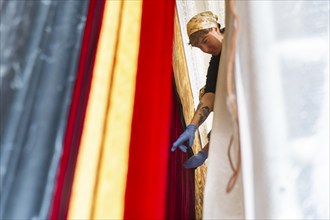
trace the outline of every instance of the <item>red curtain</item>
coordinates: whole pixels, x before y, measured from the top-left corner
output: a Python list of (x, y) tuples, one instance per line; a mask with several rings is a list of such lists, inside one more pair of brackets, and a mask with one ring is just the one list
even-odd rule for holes
[[(178, 149), (174, 152), (170, 153), (168, 162), (167, 197), (165, 219), (196, 220), (195, 203), (195, 185), (194, 170), (190, 169), (184, 169), (183, 164), (188, 158), (188, 153), (184, 153)], [(172, 102), (171, 124), (170, 131), (170, 144), (168, 148), (169, 150), (172, 142), (173, 144), (183, 131), (183, 125), (182, 110), (181, 112), (182, 107), (177, 96), (173, 95)], [(192, 151), (189, 152), (192, 154)]]
[(175, 0), (161, 0), (153, 1), (143, 1), (142, 12), (140, 46), (138, 62), (138, 67), (136, 79), (136, 90), (131, 132), (131, 136), (125, 203), (124, 219), (164, 219), (167, 170), (167, 166), (169, 149), (169, 136), (172, 84), (172, 50), (174, 27), (174, 12)]

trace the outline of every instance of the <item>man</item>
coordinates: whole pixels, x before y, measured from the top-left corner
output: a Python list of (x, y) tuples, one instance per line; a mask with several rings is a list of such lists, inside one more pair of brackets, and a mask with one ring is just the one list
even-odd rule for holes
[[(191, 45), (200, 49), (205, 53), (212, 55), (207, 72), (207, 76), (204, 94), (201, 98), (198, 106), (195, 112), (191, 122), (186, 129), (174, 143), (171, 150), (173, 152), (178, 146), (183, 152), (187, 152), (187, 148), (184, 144), (187, 140), (190, 148), (193, 143), (196, 130), (207, 118), (213, 110), (214, 105), (216, 84), (218, 72), (221, 51), (222, 49), (223, 37), (224, 29), (219, 29), (222, 27), (217, 23), (218, 17), (209, 11), (206, 11), (198, 14), (191, 18), (187, 24), (187, 32), (189, 39)], [(184, 166), (187, 168), (195, 168), (203, 164), (208, 156), (208, 143), (202, 150), (185, 162)]]

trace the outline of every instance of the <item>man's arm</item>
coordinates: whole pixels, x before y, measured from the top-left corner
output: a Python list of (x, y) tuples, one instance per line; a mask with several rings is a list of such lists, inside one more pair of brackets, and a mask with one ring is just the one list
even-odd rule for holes
[(191, 122), (187, 127), (186, 129), (174, 143), (171, 149), (172, 152), (176, 150), (178, 146), (183, 152), (187, 152), (187, 148), (184, 144), (187, 140), (190, 148), (193, 144), (195, 133), (198, 127), (206, 120), (209, 115), (211, 111), (213, 111), (215, 93), (205, 93), (200, 100), (200, 102), (196, 110), (193, 118)]
[(209, 115), (213, 110), (214, 105), (215, 95), (214, 93), (205, 93), (200, 100), (200, 102), (196, 110), (192, 120), (191, 123), (192, 124), (197, 128), (206, 120)]

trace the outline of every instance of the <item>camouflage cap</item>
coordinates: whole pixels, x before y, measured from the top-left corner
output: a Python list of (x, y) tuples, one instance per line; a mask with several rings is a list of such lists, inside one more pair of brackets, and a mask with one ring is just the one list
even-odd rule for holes
[(198, 14), (191, 18), (187, 24), (187, 33), (189, 38), (191, 35), (192, 34), (200, 30), (219, 26), (218, 25), (217, 20), (218, 20), (218, 16), (214, 14), (210, 11), (206, 11)]

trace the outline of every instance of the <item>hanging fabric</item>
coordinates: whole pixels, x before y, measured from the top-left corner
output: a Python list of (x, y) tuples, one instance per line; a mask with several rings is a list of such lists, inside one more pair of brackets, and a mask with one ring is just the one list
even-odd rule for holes
[(0, 219), (30, 219), (35, 218), (46, 219), (52, 199), (53, 191), (59, 159), (62, 151), (62, 145), (68, 113), (70, 105), (81, 45), (82, 36), (84, 29), (88, 2), (67, 1), (63, 2), (57, 1), (2, 1), (0, 5), (1, 23), (0, 33), (1, 37), (1, 75), (1, 137), (0, 150), (1, 176), (0, 180), (1, 190)]

